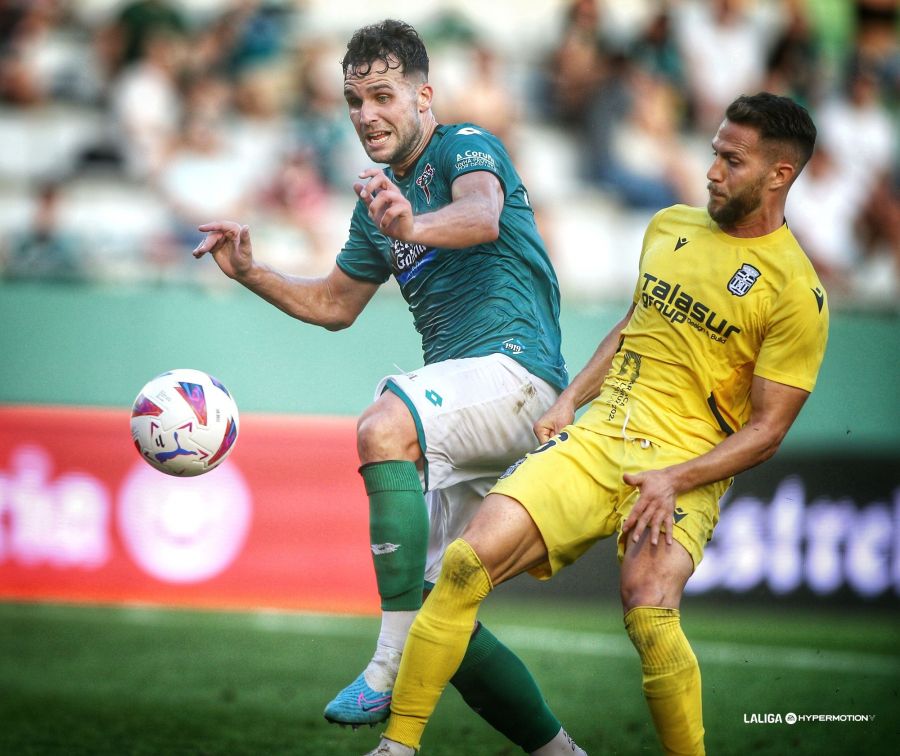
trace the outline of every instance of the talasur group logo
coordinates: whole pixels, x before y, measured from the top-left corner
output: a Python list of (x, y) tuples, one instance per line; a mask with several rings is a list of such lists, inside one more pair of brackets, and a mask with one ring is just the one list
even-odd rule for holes
[(141, 462), (135, 465), (126, 478), (119, 497), (118, 518), (119, 529), (124, 545), (130, 556), (144, 571), (161, 580), (173, 583), (192, 583), (212, 578), (230, 565), (244, 544), (251, 521), (251, 496), (243, 477), (236, 468), (227, 464), (205, 475), (192, 478), (174, 478), (160, 474)]

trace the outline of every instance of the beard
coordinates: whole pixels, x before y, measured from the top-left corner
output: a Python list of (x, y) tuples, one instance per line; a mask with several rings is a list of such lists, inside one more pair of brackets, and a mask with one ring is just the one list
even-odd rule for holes
[(758, 180), (747, 186), (739, 192), (725, 199), (724, 204), (717, 207), (713, 207), (713, 197), (711, 196), (707, 206), (708, 211), (712, 219), (721, 227), (732, 227), (762, 205), (762, 188), (766, 178), (761, 176)]
[(371, 153), (367, 144), (363, 141), (363, 146), (367, 154), (373, 161), (389, 165), (399, 165), (405, 163), (408, 159), (416, 150), (421, 140), (422, 133), (421, 129), (412, 128), (402, 137), (395, 131), (393, 136), (398, 140), (394, 148), (389, 154), (376, 156)]

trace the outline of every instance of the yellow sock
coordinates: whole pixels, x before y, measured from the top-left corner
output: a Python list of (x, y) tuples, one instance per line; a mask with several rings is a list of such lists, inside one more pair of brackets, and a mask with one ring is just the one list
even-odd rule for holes
[(666, 753), (675, 756), (701, 756), (705, 753), (702, 717), (701, 680), (697, 660), (681, 628), (680, 613), (677, 609), (641, 606), (632, 609), (624, 615), (626, 630), (641, 659), (643, 675), (643, 689), (658, 735)]
[(421, 736), (442, 692), (462, 661), (473, 629), (479, 605), (492, 588), (487, 571), (468, 543), (458, 538), (445, 551), (440, 577), (412, 625), (402, 656), (397, 680), (394, 687), (390, 718), (384, 736), (392, 740), (419, 749)]

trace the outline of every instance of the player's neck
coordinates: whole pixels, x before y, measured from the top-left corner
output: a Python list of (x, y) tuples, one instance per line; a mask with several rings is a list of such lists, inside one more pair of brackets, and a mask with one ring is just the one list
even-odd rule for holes
[(726, 234), (738, 238), (755, 238), (765, 236), (775, 231), (785, 224), (784, 205), (770, 209), (760, 208), (752, 213), (728, 226), (720, 226), (720, 230)]

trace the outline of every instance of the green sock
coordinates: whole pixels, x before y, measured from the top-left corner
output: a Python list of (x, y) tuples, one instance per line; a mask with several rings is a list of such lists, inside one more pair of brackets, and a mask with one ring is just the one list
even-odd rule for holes
[(414, 463), (407, 461), (383, 461), (364, 465), (360, 469), (370, 502), (370, 540), (382, 611), (418, 610), (421, 606), (429, 529), (429, 518), (418, 472)]
[(527, 752), (531, 752), (551, 741), (559, 732), (561, 725), (546, 703), (535, 681), (521, 660), (482, 625), (478, 623), (459, 668), (451, 681), (468, 705), (494, 728)]

